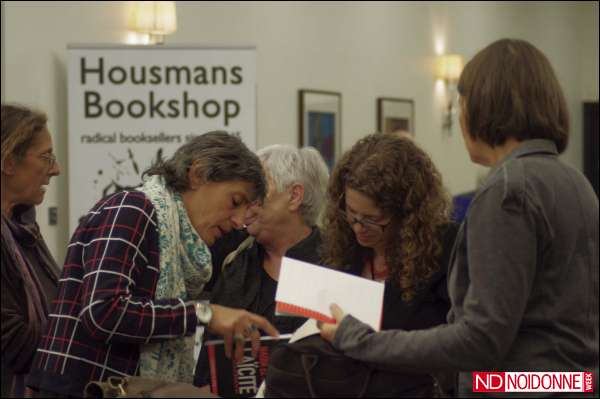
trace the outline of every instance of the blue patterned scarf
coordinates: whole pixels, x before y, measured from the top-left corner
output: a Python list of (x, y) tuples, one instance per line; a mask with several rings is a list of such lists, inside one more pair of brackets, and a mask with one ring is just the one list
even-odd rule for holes
[[(192, 226), (180, 194), (169, 189), (161, 176), (151, 176), (145, 180), (140, 190), (145, 193), (153, 205), (157, 213), (159, 240), (160, 273), (156, 288), (155, 299), (180, 298), (185, 301), (198, 299), (206, 283), (210, 280), (212, 273), (212, 263), (209, 248)], [(142, 345), (140, 356), (140, 376), (157, 377), (166, 381), (191, 383), (193, 379), (194, 361), (194, 336), (174, 339), (160, 343), (155, 343)]]

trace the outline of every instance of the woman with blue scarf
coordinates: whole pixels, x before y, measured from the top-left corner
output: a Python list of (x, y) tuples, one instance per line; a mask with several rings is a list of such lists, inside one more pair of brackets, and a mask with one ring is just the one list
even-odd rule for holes
[(99, 201), (82, 221), (71, 240), (59, 285), (59, 291), (45, 336), (34, 359), (27, 384), (48, 394), (81, 396), (87, 382), (94, 380), (106, 381), (109, 377), (139, 375), (174, 382), (191, 382), (193, 375), (193, 338), (198, 326), (204, 326), (211, 332), (224, 336), (227, 354), (241, 360), (244, 340), (251, 337), (257, 350), (260, 329), (275, 337), (279, 333), (266, 319), (242, 310), (213, 305), (200, 300), (204, 286), (212, 276), (212, 262), (208, 246), (230, 230), (242, 228), (246, 211), (253, 202), (263, 200), (265, 193), (265, 177), (259, 160), (238, 137), (222, 132), (210, 132), (192, 140), (177, 150), (171, 159), (155, 165), (145, 172), (144, 184), (136, 190), (119, 192)]

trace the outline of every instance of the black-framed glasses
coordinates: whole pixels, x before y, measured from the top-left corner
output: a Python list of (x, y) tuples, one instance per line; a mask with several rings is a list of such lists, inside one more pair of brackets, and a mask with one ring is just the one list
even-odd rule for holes
[(52, 153), (46, 153), (38, 155), (39, 158), (44, 159), (47, 163), (48, 167), (51, 168), (56, 165), (57, 160), (56, 155)]
[(339, 212), (345, 219), (352, 228), (357, 223), (360, 225), (366, 230), (374, 232), (383, 232), (388, 225), (389, 225), (391, 221), (384, 223), (378, 223), (368, 218), (360, 218), (353, 213), (348, 211), (342, 210), (340, 208)]

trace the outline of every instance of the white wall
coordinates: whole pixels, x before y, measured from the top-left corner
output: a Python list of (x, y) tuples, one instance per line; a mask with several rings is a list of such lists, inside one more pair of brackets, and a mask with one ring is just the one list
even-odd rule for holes
[(598, 41), (599, 34), (598, 25), (598, 1), (591, 4), (587, 4), (581, 8), (582, 19), (581, 19), (579, 36), (581, 40), (579, 47), (580, 57), (582, 64), (582, 77), (581, 81), (582, 99), (592, 101), (598, 101), (599, 81), (598, 83), (599, 71), (599, 64)]
[[(375, 98), (382, 96), (413, 98), (416, 104), (416, 140), (429, 152), (440, 169), (451, 192), (456, 193), (474, 188), (479, 169), (469, 161), (458, 126), (449, 138), (441, 133), (441, 95), (436, 89), (432, 70), (436, 41), (443, 43), (447, 52), (463, 54), (467, 59), (492, 41), (504, 37), (523, 38), (537, 46), (549, 57), (564, 88), (572, 118), (572, 142), (562, 159), (582, 169), (582, 100), (598, 100), (598, 3), (525, 2), (524, 3), (474, 2), (455, 3), (425, 2), (392, 3), (388, 2), (303, 3), (237, 2), (177, 2), (178, 30), (165, 41), (169, 44), (220, 45), (255, 45), (258, 50), (258, 148), (275, 143), (297, 144), (297, 89), (304, 88), (338, 91), (343, 95), (343, 148), (348, 149), (357, 139), (375, 130)], [(128, 6), (125, 2), (6, 2), (2, 3), (2, 100), (26, 103), (46, 111), (63, 175), (54, 180), (39, 211), (39, 221), (50, 248), (61, 263), (70, 234), (67, 230), (67, 136), (66, 47), (68, 43), (125, 43)], [(47, 226), (48, 206), (59, 206), (59, 226)]]

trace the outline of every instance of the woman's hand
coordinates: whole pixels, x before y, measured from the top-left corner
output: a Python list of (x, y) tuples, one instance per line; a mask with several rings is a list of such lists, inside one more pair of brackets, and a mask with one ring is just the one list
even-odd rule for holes
[(234, 348), (234, 358), (237, 363), (243, 360), (244, 346), (246, 339), (251, 339), (252, 343), (252, 356), (256, 357), (260, 344), (260, 334), (259, 329), (264, 331), (269, 335), (273, 337), (278, 337), (279, 333), (275, 327), (265, 318), (241, 309), (237, 309), (211, 304), (213, 316), (208, 326), (208, 331), (224, 336), (225, 352), (226, 356), (230, 359)]
[(333, 317), (336, 321), (336, 324), (325, 323), (317, 322), (317, 326), (319, 327), (320, 331), (320, 335), (326, 340), (332, 344), (337, 331), (338, 327), (342, 320), (346, 315), (342, 309), (336, 304), (331, 304), (330, 309)]

